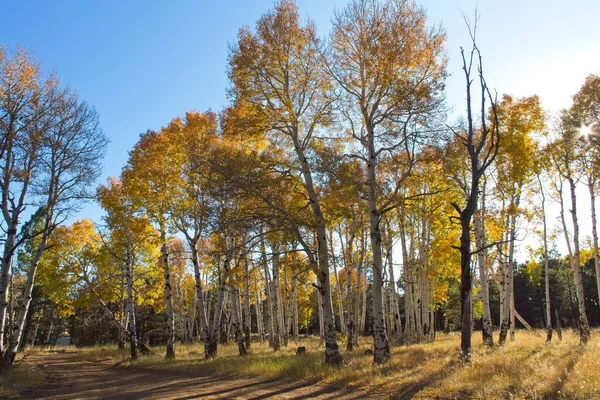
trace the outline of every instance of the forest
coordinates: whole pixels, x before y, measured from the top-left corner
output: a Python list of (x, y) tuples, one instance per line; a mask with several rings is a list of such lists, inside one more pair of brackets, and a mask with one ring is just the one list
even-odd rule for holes
[[(117, 358), (135, 365), (151, 358), (154, 369), (181, 360), (250, 365), (252, 358), (283, 354), (290, 360), (309, 356), (314, 369), (352, 370), (356, 356), (381, 373), (406, 353), (443, 345), (452, 368), (470, 368), (506, 346), (538, 346), (541, 353), (559, 350), (563, 339), (593, 359), (600, 354), (597, 328), (600, 324), (600, 262), (595, 204), (600, 175), (600, 76), (591, 73), (572, 94), (572, 105), (555, 116), (543, 108), (540, 97), (498, 93), (486, 77), (486, 47), (477, 42), (477, 16), (464, 18), (471, 40), (460, 49), (465, 98), (460, 118), (452, 120), (445, 93), (449, 59), (444, 28), (430, 23), (425, 10), (411, 0), (352, 0), (332, 15), (332, 30), (322, 38), (311, 20), (302, 19), (294, 0), (280, 0), (251, 27), (241, 27), (226, 62), (229, 106), (219, 111), (184, 110), (159, 129), (142, 132), (120, 174), (98, 184), (108, 143), (98, 112), (24, 48), (0, 47), (0, 187), (2, 263), (0, 277), (0, 377), (20, 368), (20, 358), (29, 351), (47, 351), (66, 341), (70, 349), (111, 348)], [(100, 220), (90, 220), (79, 212), (85, 202), (97, 202), (105, 213)], [(582, 391), (564, 395), (570, 399), (600, 396), (598, 379)], [(550, 387), (523, 398), (561, 397)], [(395, 396), (408, 399), (427, 386), (421, 384)], [(455, 398), (486, 397), (485, 391), (449, 394)], [(503, 398), (522, 389), (508, 386), (495, 394)], [(440, 391), (422, 398), (446, 398)]]

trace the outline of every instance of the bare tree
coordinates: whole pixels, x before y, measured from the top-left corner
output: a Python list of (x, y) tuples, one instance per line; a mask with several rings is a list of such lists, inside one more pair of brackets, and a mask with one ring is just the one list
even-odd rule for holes
[(57, 80), (52, 76), (46, 79), (42, 76), (40, 63), (36, 61), (23, 49), (19, 49), (12, 55), (4, 48), (0, 46), (0, 180), (3, 240), (4, 244), (0, 274), (0, 353), (4, 342), (6, 313), (8, 305), (8, 291), (11, 263), (16, 250), (25, 238), (17, 239), (17, 235), (21, 222), (22, 215), (31, 203), (30, 193), (32, 184), (40, 178), (41, 154), (44, 138), (50, 126), (57, 121), (52, 117), (55, 107)]
[[(470, 55), (465, 55), (465, 50), (461, 48), (464, 75), (466, 80), (467, 118), (467, 125), (465, 133), (453, 129), (455, 139), (466, 148), (468, 161), (470, 169), (470, 183), (466, 192), (467, 196), (463, 208), (453, 202), (453, 206), (458, 213), (461, 229), (460, 244), (458, 248), (461, 254), (461, 283), (460, 290), (461, 312), (461, 350), (463, 359), (469, 362), (471, 351), (472, 319), (471, 310), (472, 305), (471, 236), (471, 224), (472, 218), (477, 209), (480, 181), (486, 171), (493, 162), (498, 152), (500, 137), (495, 98), (491, 93), (484, 77), (481, 52), (476, 44), (476, 21), (473, 27), (467, 22), (472, 43)], [(480, 103), (479, 116), (475, 116), (477, 112), (473, 107), (472, 83), (475, 78), (479, 81), (480, 95)], [(492, 113), (488, 115), (488, 102)], [(481, 126), (476, 126), (477, 118)]]
[[(14, 359), (22, 337), (26, 317), (29, 309), (38, 263), (46, 247), (48, 239), (56, 225), (76, 211), (84, 200), (94, 198), (93, 184), (101, 172), (101, 162), (106, 151), (107, 140), (99, 127), (98, 114), (93, 108), (78, 99), (76, 95), (68, 89), (54, 91), (52, 112), (50, 116), (51, 122), (41, 121), (37, 123), (49, 127), (43, 130), (39, 159), (38, 179), (32, 183), (31, 190), (39, 205), (45, 211), (43, 228), (40, 233), (41, 239), (28, 271), (21, 304), (8, 347), (3, 355), (2, 370), (10, 368)], [(36, 131), (40, 131), (39, 126)]]

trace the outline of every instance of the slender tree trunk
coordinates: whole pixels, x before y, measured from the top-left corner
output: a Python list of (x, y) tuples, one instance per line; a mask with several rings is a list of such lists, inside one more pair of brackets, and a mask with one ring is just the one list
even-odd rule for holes
[(244, 336), (242, 332), (241, 314), (240, 305), (240, 293), (238, 288), (232, 287), (231, 286), (230, 295), (232, 322), (232, 330), (235, 336), (236, 343), (237, 343), (240, 357), (247, 355), (246, 347), (244, 341)]
[(36, 273), (39, 261), (45, 249), (49, 233), (48, 225), (46, 226), (40, 244), (39, 244), (27, 274), (27, 280), (24, 287), (22, 301), (18, 313), (17, 319), (13, 327), (13, 331), (6, 350), (3, 355), (1, 370), (6, 371), (11, 368), (15, 358), (22, 339), (26, 319), (31, 302)]
[(386, 329), (385, 325), (383, 305), (383, 271), (382, 248), (382, 240), (380, 226), (382, 216), (377, 204), (377, 186), (376, 173), (377, 161), (375, 149), (375, 140), (372, 126), (367, 126), (368, 137), (368, 146), (369, 160), (367, 164), (368, 204), (370, 225), (370, 238), (373, 261), (373, 319), (374, 341), (374, 362), (380, 364), (390, 360), (390, 348)]
[[(515, 213), (512, 217), (511, 229), (509, 247), (509, 260), (508, 264), (510, 281), (510, 340), (513, 341), (515, 340), (515, 319), (514, 296), (514, 254), (516, 235), (516, 226), (517, 214)], [(513, 209), (518, 209), (520, 204), (521, 190), (520, 184), (517, 190), (517, 196), (514, 205)]]
[(595, 189), (596, 183), (594, 179), (590, 179), (588, 183), (588, 187), (590, 195), (591, 210), (592, 226), (593, 248), (594, 262), (596, 279), (598, 299), (600, 305), (600, 260), (598, 246), (597, 221), (596, 217), (595, 196)]
[(355, 218), (353, 216), (350, 236), (345, 246), (344, 242), (341, 227), (338, 232), (339, 233), (340, 245), (342, 252), (342, 257), (344, 265), (344, 269), (346, 276), (346, 301), (348, 317), (347, 320), (347, 351), (353, 351), (354, 334), (355, 328), (354, 321), (353, 302), (352, 304), (351, 266), (354, 267), (353, 262), (354, 258), (353, 253), (353, 245), (356, 227), (355, 224)]
[(292, 297), (293, 319), (293, 336), (294, 340), (298, 340), (299, 331), (298, 333), (299, 325), (298, 307), (297, 286), (297, 274), (295, 270), (292, 270)]
[(403, 343), (403, 337), (402, 324), (400, 316), (396, 286), (396, 282), (393, 267), (393, 246), (392, 233), (388, 222), (386, 225), (387, 259), (389, 279), (390, 297), (390, 309), (391, 323), (390, 321), (391, 328), (394, 333), (395, 342), (398, 345)]
[(543, 228), (544, 258), (544, 267), (545, 289), (545, 301), (546, 305), (545, 309), (546, 315), (546, 326), (547, 332), (546, 343), (550, 343), (552, 338), (553, 329), (552, 328), (551, 302), (550, 297), (549, 265), (548, 251), (547, 230), (546, 212), (545, 203), (546, 199), (542, 182), (538, 174), (538, 181), (540, 190), (542, 211)]
[(289, 338), (291, 317), (290, 302), (290, 297), (288, 289), (288, 264), (284, 262), (283, 268), (283, 272), (284, 278), (282, 303), (281, 309), (283, 310), (283, 316), (282, 320), (283, 330), (283, 343), (284, 347), (287, 347)]
[(250, 300), (250, 289), (249, 264), (246, 253), (244, 253), (242, 262), (244, 267), (244, 319), (244, 335), (245, 345), (246, 349), (250, 349), (251, 345), (251, 323)]
[(396, 282), (394, 274), (393, 265), (392, 249), (391, 244), (389, 248), (388, 259), (388, 270), (390, 278), (390, 295), (391, 299), (390, 306), (390, 310), (392, 317), (392, 328), (394, 332), (395, 339), (397, 344), (403, 344), (404, 341), (403, 336), (403, 329), (400, 314), (398, 302), (398, 297), (396, 289)]
[(577, 213), (576, 192), (575, 193), (576, 187), (573, 178), (569, 177), (568, 180), (570, 188), (572, 207), (571, 211), (573, 226), (573, 240), (574, 258), (573, 269), (574, 277), (577, 293), (579, 317), (580, 329), (580, 340), (583, 345), (588, 342), (590, 334), (590, 330), (585, 307), (585, 303), (583, 281), (581, 267), (579, 240), (579, 229)]
[[(354, 334), (355, 324), (354, 326), (355, 321), (352, 300), (351, 276), (351, 272), (350, 267), (348, 262), (345, 267), (346, 273), (346, 301), (348, 313), (347, 332), (347, 351), (353, 351)], [(351, 249), (348, 250), (351, 251)]]
[(161, 257), (164, 270), (165, 282), (165, 289), (167, 313), (167, 333), (166, 356), (167, 359), (171, 359), (175, 358), (175, 350), (174, 323), (175, 325), (174, 316), (174, 312), (172, 295), (170, 266), (168, 256), (169, 258), (165, 228), (162, 226), (160, 232), (162, 245), (161, 250)]
[[(207, 329), (206, 336), (201, 340), (207, 341), (210, 335), (210, 327), (212, 327), (212, 320), (211, 316), (213, 315), (212, 302), (213, 304), (213, 293), (211, 290), (207, 290), (204, 297), (205, 297), (206, 310), (207, 324)], [(207, 273), (206, 285), (208, 288), (208, 275)]]
[(10, 273), (12, 258), (16, 249), (15, 245), (17, 234), (18, 219), (12, 221), (8, 227), (4, 244), (4, 248), (0, 273), (0, 354), (3, 354), (3, 346), (5, 339), (6, 322), (8, 303), (8, 297), (10, 278)]
[[(319, 334), (321, 343), (323, 343), (325, 339), (325, 328), (323, 312), (323, 298), (321, 290), (317, 288), (315, 288), (318, 304), (319, 331)], [(319, 287), (320, 283), (317, 277), (316, 280), (316, 285)]]
[(282, 342), (282, 332), (283, 328), (281, 306), (281, 289), (279, 276), (280, 262), (280, 257), (277, 246), (272, 246), (273, 251), (272, 260), (272, 283), (271, 292), (273, 303), (273, 315), (274, 321), (273, 325), (274, 329), (273, 334), (273, 347), (276, 352), (280, 349)]
[(555, 308), (555, 312), (556, 328), (559, 341), (562, 341), (562, 330), (560, 317), (559, 312), (559, 310)]
[(127, 279), (127, 287), (129, 319), (129, 329), (130, 349), (131, 359), (133, 360), (137, 359), (137, 346), (138, 348), (135, 308), (135, 299), (133, 290), (134, 282), (134, 272), (133, 259), (129, 248), (128, 246), (126, 257)]
[(188, 239), (191, 249), (192, 254), (191, 255), (194, 271), (195, 283), (195, 291), (197, 311), (199, 316), (200, 332), (201, 340), (206, 340), (209, 336), (209, 325), (207, 318), (206, 310), (202, 285), (202, 280), (199, 262), (198, 245), (199, 241), (196, 237), (191, 240)]
[(265, 284), (267, 296), (268, 310), (268, 317), (269, 321), (268, 325), (269, 331), (269, 346), (273, 347), (275, 332), (275, 320), (276, 322), (274, 311), (274, 300), (272, 294), (272, 282), (270, 278), (270, 275), (268, 271), (268, 266), (265, 269)]
[[(123, 262), (121, 265), (120, 283), (119, 306), (119, 316), (122, 324), (127, 327), (127, 316), (125, 300), (126, 284), (126, 270), (127, 266)], [(118, 331), (118, 349), (121, 350), (125, 348), (126, 335), (125, 331)]]
[(264, 235), (261, 235), (261, 249), (262, 261), (264, 270), (265, 284), (265, 289), (267, 300), (268, 311), (268, 315), (269, 323), (264, 327), (269, 329), (269, 346), (273, 348), (274, 330), (273, 305), (273, 301), (271, 293), (271, 280), (270, 280), (268, 264), (266, 250), (265, 246)]
[(181, 276), (177, 276), (176, 284), (177, 302), (177, 306), (179, 310), (179, 321), (180, 341), (187, 342), (187, 337), (186, 331), (187, 333), (185, 318), (186, 320), (185, 313), (185, 309), (183, 299), (183, 291), (182, 287)]
[(326, 226), (322, 212), (319, 197), (318, 197), (313, 183), (312, 174), (302, 146), (298, 139), (297, 127), (292, 135), (296, 152), (301, 163), (305, 187), (310, 200), (310, 204), (316, 223), (316, 232), (318, 247), (318, 266), (317, 270), (323, 296), (323, 304), (324, 310), (323, 315), (325, 323), (326, 363), (331, 364), (340, 364), (343, 360), (337, 342), (335, 327), (335, 320), (331, 298), (329, 263), (328, 257), (329, 255)]
[(215, 307), (211, 330), (210, 333), (205, 341), (205, 356), (207, 359), (216, 358), (217, 354), (217, 346), (219, 339), (221, 328), (221, 322), (227, 286), (227, 281), (229, 274), (232, 250), (227, 246), (225, 258), (223, 264), (223, 271), (219, 275), (219, 290), (217, 302)]
[(255, 306), (257, 317), (257, 328), (260, 342), (264, 342), (265, 338), (264, 322), (263, 317), (263, 305), (260, 293), (258, 287), (258, 281), (255, 273), (254, 276), (255, 298)]
[(484, 345), (493, 346), (493, 328), (491, 316), (489, 297), (489, 284), (486, 264), (485, 237), (485, 227), (483, 217), (485, 210), (485, 180), (481, 192), (481, 200), (479, 209), (474, 216), (474, 228), (476, 241), (479, 275), (481, 290), (481, 297), (483, 305), (483, 325), (482, 332)]
[(359, 334), (361, 330), (360, 315), (360, 306), (362, 275), (363, 267), (364, 263), (365, 245), (364, 228), (361, 235), (361, 247), (359, 259), (357, 267), (357, 273), (355, 289), (355, 304), (354, 325), (353, 344), (355, 347), (359, 346)]
[(367, 336), (366, 322), (367, 308), (367, 300), (368, 284), (366, 274), (366, 266), (365, 269), (365, 275), (363, 281), (363, 290), (362, 303), (361, 320), (360, 324), (361, 332), (362, 330), (364, 336)]
[(338, 310), (340, 321), (340, 331), (342, 334), (346, 334), (346, 328), (344, 315), (344, 311), (342, 297), (342, 286), (340, 285), (338, 272), (337, 268), (337, 264), (333, 248), (333, 234), (331, 230), (329, 231), (330, 237), (329, 242), (331, 245), (331, 258), (333, 266), (334, 275), (335, 281), (334, 290), (336, 294), (338, 303)]
[(406, 344), (412, 344), (414, 341), (413, 326), (414, 328), (412, 289), (412, 268), (410, 262), (409, 251), (408, 253), (406, 238), (407, 233), (403, 221), (403, 216), (398, 208), (398, 219), (400, 227), (400, 235), (403, 264), (403, 277), (405, 289), (404, 299), (405, 305), (405, 331), (404, 338)]
[(461, 214), (461, 227), (462, 231), (460, 243), (461, 261), (461, 283), (460, 288), (461, 310), (461, 348), (463, 359), (470, 360), (471, 347), (472, 323), (472, 287), (470, 247), (470, 215), (464, 211)]
[[(499, 317), (500, 327), (500, 331), (504, 320), (504, 310), (506, 279), (507, 270), (505, 258), (506, 253), (504, 249), (506, 240), (505, 236), (507, 233), (507, 229), (502, 231), (501, 238), (501, 242), (498, 246), (498, 252), (499, 274), (499, 278), (496, 282), (498, 289), (500, 300)], [(506, 226), (508, 226), (508, 216), (507, 221)], [(504, 203), (502, 208), (504, 211)]]
[(504, 283), (505, 283), (503, 299), (502, 321), (501, 322), (499, 337), (499, 344), (502, 345), (505, 343), (510, 328), (512, 337), (513, 334), (514, 324), (514, 313), (512, 312), (513, 302), (513, 296), (514, 268), (513, 264), (514, 250), (514, 235), (516, 227), (516, 216), (512, 214), (509, 218), (509, 228), (507, 233), (508, 249), (508, 254), (506, 258)]

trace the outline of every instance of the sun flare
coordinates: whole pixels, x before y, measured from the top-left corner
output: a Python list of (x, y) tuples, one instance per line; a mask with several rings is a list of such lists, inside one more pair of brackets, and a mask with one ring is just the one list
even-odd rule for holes
[(582, 124), (580, 128), (579, 129), (579, 133), (580, 137), (587, 138), (592, 134), (592, 127), (593, 126), (589, 125)]

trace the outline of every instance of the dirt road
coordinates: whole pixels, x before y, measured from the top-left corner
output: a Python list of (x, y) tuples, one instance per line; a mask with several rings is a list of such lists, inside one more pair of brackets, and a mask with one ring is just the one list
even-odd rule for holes
[(359, 394), (344, 392), (327, 386), (296, 382), (264, 379), (238, 378), (234, 379), (216, 376), (196, 376), (120, 367), (111, 367), (108, 363), (83, 361), (77, 358), (77, 352), (49, 352), (29, 356), (27, 362), (42, 366), (49, 373), (49, 381), (48, 385), (33, 392), (25, 393), (22, 397), (30, 399), (51, 399), (55, 400), (70, 399), (195, 399), (305, 399), (309, 398), (330, 399), (350, 399), (365, 398)]

